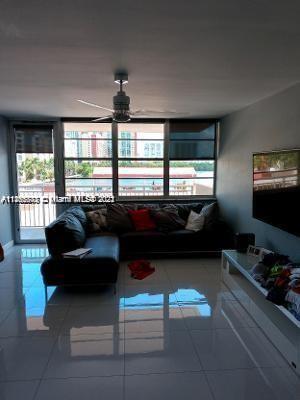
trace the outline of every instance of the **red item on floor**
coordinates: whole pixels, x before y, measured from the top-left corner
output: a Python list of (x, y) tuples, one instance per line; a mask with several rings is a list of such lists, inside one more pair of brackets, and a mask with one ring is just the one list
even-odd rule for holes
[(135, 279), (141, 280), (152, 274), (155, 270), (155, 268), (151, 266), (150, 262), (146, 260), (136, 260), (128, 264), (128, 268), (129, 268), (131, 272), (131, 276)]

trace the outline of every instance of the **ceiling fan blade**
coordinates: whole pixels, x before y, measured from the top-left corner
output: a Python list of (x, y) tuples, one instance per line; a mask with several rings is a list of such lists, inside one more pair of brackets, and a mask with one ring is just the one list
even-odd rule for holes
[(108, 116), (102, 117), (92, 120), (92, 122), (97, 122), (103, 120), (109, 119), (113, 117), (110, 115)]
[(83, 104), (98, 108), (108, 111), (113, 112), (114, 110), (104, 107), (100, 106), (96, 104), (92, 103), (79, 99), (77, 99), (77, 101)]
[(187, 115), (190, 113), (184, 112), (180, 112), (168, 110), (161, 111), (155, 110), (135, 110), (137, 111), (132, 111), (130, 114), (134, 116), (153, 116), (178, 115)]

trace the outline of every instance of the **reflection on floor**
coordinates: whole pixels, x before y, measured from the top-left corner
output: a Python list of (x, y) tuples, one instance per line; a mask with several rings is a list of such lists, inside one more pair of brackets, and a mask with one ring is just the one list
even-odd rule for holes
[(220, 260), (207, 259), (191, 260), (155, 260), (156, 273), (141, 281), (132, 280), (125, 264), (121, 267), (116, 296), (112, 287), (97, 289), (74, 289), (48, 288), (48, 302), (45, 301), (43, 285), (39, 270), (41, 261), (47, 254), (46, 248), (40, 246), (22, 247), (15, 246), (0, 265), (0, 400), (81, 399), (87, 397), (91, 399), (171, 399), (243, 400), (248, 399), (298, 399), (300, 386), (298, 378), (227, 289), (221, 282), (219, 271)]

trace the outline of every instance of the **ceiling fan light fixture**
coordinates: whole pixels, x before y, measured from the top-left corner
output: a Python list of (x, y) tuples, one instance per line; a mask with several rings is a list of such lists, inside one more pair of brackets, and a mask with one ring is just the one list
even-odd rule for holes
[(129, 122), (131, 118), (128, 110), (118, 110), (113, 113), (113, 121), (120, 123)]

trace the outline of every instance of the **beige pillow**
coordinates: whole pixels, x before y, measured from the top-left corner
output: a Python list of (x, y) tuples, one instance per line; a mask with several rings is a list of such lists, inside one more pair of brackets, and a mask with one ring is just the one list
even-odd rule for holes
[(203, 229), (205, 221), (205, 215), (201, 214), (202, 213), (199, 214), (191, 210), (185, 227), (186, 230), (190, 230), (196, 232), (200, 231)]
[(106, 230), (107, 226), (106, 214), (106, 210), (97, 210), (93, 211), (90, 211), (86, 213), (88, 222), (88, 230), (91, 232), (97, 232), (101, 231)]

